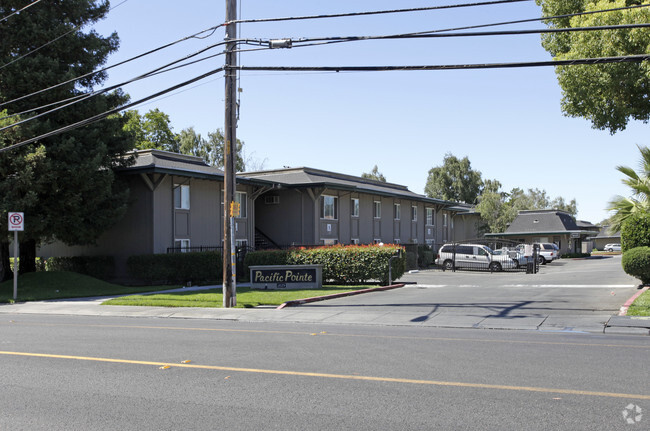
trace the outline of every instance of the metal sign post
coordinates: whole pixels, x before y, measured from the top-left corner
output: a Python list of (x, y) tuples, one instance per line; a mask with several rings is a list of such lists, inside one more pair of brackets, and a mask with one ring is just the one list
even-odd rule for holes
[(19, 267), (18, 260), (19, 253), (18, 242), (18, 231), (24, 231), (24, 213), (20, 212), (8, 212), (8, 230), (14, 232), (14, 266), (13, 275), (14, 273), (13, 282), (13, 296), (14, 302), (17, 298), (17, 287)]

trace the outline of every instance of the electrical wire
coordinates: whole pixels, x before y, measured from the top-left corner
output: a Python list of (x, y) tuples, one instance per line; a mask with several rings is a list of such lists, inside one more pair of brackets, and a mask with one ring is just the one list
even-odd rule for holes
[(85, 126), (104, 119), (109, 116), (116, 113), (130, 108), (148, 101), (155, 98), (196, 82), (220, 72), (224, 71), (224, 67), (220, 67), (198, 76), (136, 101), (104, 112), (69, 125), (49, 132), (0, 149), (0, 153), (8, 151), (37, 141), (43, 139)]
[(414, 71), (437, 70), (460, 70), (483, 69), (559, 66), (584, 65), (640, 62), (650, 60), (650, 54), (641, 54), (637, 55), (606, 57), (573, 59), (571, 60), (559, 60), (528, 62), (498, 63), (469, 64), (449, 65), (427, 65), (411, 66), (407, 65), (397, 66), (322, 66), (318, 67), (304, 66), (235, 66), (230, 68), (242, 71), (289, 71), (308, 72), (312, 71), (321, 72), (337, 72), (360, 71), (368, 72), (375, 71)]
[(14, 123), (10, 125), (0, 128), (0, 132), (28, 122), (81, 102), (98, 95), (106, 93), (133, 82), (183, 67), (185, 67), (223, 54), (223, 52), (206, 57), (174, 67), (169, 67), (186, 60), (192, 58), (215, 47), (229, 43), (225, 41), (210, 45), (198, 51), (159, 67), (129, 80), (92, 92), (70, 98), (65, 100), (52, 103), (25, 111), (0, 118), (1, 119), (20, 115), (63, 103), (65, 104)]
[[(67, 32), (44, 44), (34, 49), (29, 51), (26, 53), (3, 65), (0, 65), (0, 70), (30, 55), (51, 44), (68, 35), (69, 34), (74, 32), (82, 28), (85, 25), (83, 24), (73, 28)], [(116, 5), (109, 9), (109, 12), (127, 2), (129, 0), (123, 0), (122, 2)]]
[[(211, 36), (216, 30), (225, 24), (220, 24), (174, 41), (137, 55), (112, 65), (103, 68), (54, 85), (8, 101), (0, 103), (0, 107), (39, 94), (88, 77), (111, 69), (125, 64), (170, 47), (193, 38), (204, 39)], [(197, 36), (208, 31), (212, 31), (209, 35), (202, 37)]]
[(5, 17), (0, 19), (0, 23), (5, 21), (9, 19), (11, 17), (15, 15), (40, 2), (42, 0), (34, 0), (26, 6), (21, 9), (15, 11), (9, 15)]
[(470, 3), (414, 8), (400, 9), (372, 11), (332, 14), (315, 15), (294, 17), (267, 18), (257, 19), (235, 20), (225, 24), (234, 23), (254, 23), (271, 22), (286, 21), (303, 20), (362, 16), (385, 14), (389, 14), (409, 12), (417, 12), (446, 9), (470, 7), (501, 4), (513, 3), (533, 0), (493, 0), (493, 1)]

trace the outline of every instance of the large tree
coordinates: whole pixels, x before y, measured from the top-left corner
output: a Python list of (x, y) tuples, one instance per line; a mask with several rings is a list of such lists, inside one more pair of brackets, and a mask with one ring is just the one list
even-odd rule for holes
[[(650, 117), (650, 65), (647, 61), (639, 63), (624, 63), (560, 66), (555, 69), (563, 92), (562, 109), (566, 116), (582, 117), (591, 121), (593, 127), (613, 133), (624, 129), (630, 120), (639, 120), (647, 122)], [(633, 29), (586, 31), (543, 34), (542, 45), (556, 60), (647, 54), (650, 46), (650, 30), (646, 28)], [(553, 28), (584, 27), (644, 23), (650, 22), (650, 8), (639, 8), (548, 20), (547, 25)], [(537, 0), (545, 17), (624, 7), (628, 5), (647, 3), (647, 0)]]
[(481, 172), (473, 170), (470, 162), (467, 156), (462, 159), (459, 159), (451, 153), (447, 153), (444, 158), (442, 166), (438, 166), (431, 169), (428, 174), (427, 182), (425, 188), (425, 194), (430, 197), (471, 204), (476, 203), (479, 195), (480, 195), (483, 182), (481, 178)]
[(126, 120), (124, 127), (124, 131), (130, 133), (134, 140), (134, 144), (137, 149), (158, 149), (173, 152), (179, 152), (180, 147), (179, 140), (179, 136), (173, 132), (170, 119), (168, 115), (156, 108), (142, 115), (136, 110), (129, 110), (124, 113)]
[(650, 148), (638, 146), (641, 154), (640, 167), (639, 173), (632, 168), (625, 166), (618, 166), (616, 169), (627, 177), (621, 181), (630, 188), (632, 194), (630, 197), (616, 196), (611, 200), (607, 209), (615, 212), (610, 218), (610, 232), (615, 232), (620, 231), (624, 222), (633, 215), (637, 213), (646, 213), (650, 212)]
[[(26, 227), (21, 240), (21, 272), (34, 270), (36, 244), (56, 238), (68, 244), (90, 244), (123, 215), (127, 207), (128, 189), (116, 179), (115, 170), (130, 164), (130, 159), (124, 155), (134, 146), (123, 130), (123, 116), (113, 116), (108, 119), (0, 153), (0, 215), (10, 211), (24, 211)], [(1, 24), (0, 57), (0, 102), (9, 114), (24, 112), (23, 120), (42, 110), (37, 107), (81, 95), (107, 79), (103, 71), (24, 99), (11, 101), (19, 97), (92, 72), (105, 63), (108, 56), (118, 48), (118, 34), (103, 37), (92, 30), (82, 31), (109, 13), (109, 1), (68, 0), (41, 2), (25, 12), (11, 16)], [(11, 135), (0, 143), (4, 147), (74, 123), (121, 105), (128, 99), (123, 93), (118, 91), (97, 95), (82, 102), (18, 126)], [(25, 5), (24, 0), (3, 0), (0, 4), (0, 16), (7, 16)]]

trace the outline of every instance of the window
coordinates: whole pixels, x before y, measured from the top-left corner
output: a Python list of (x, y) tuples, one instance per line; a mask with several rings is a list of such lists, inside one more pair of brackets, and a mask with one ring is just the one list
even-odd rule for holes
[(376, 237), (373, 241), (374, 244), (382, 244), (382, 243), (381, 239), (377, 238)]
[(237, 248), (243, 247), (247, 247), (248, 245), (248, 240), (244, 239), (239, 239), (235, 241), (235, 244)]
[(360, 244), (359, 243), (359, 239), (357, 238), (352, 238), (351, 240), (351, 244), (356, 245)]
[(411, 221), (417, 221), (417, 206), (412, 206), (411, 209)]
[(381, 218), (381, 202), (379, 201), (374, 201), (373, 204), (373, 214), (374, 218)]
[(174, 205), (175, 209), (185, 209), (190, 210), (190, 185), (181, 185), (175, 184), (173, 189), (174, 195)]
[(320, 199), (320, 217), (323, 219), (337, 219), (338, 205), (337, 206), (338, 201), (338, 197), (323, 195)]
[(184, 253), (190, 251), (190, 240), (188, 239), (176, 239), (174, 242), (174, 247), (176, 250)]
[(235, 192), (235, 199), (234, 201), (240, 205), (240, 213), (239, 218), (246, 218), (247, 216), (247, 196), (245, 192)]
[(435, 225), (434, 224), (434, 209), (432, 208), (426, 208), (426, 225), (431, 226)]
[(338, 243), (338, 240), (336, 239), (321, 239), (321, 244), (326, 245), (334, 245)]
[(444, 213), (443, 216), (443, 226), (446, 227), (447, 227), (448, 221), (448, 214)]
[(351, 201), (351, 216), (354, 217), (359, 217), (359, 199), (357, 198), (352, 198)]
[(401, 214), (401, 208), (400, 204), (394, 204), (394, 219), (396, 220), (400, 220)]
[(400, 244), (400, 240), (399, 238), (395, 238), (394, 240), (394, 244)]

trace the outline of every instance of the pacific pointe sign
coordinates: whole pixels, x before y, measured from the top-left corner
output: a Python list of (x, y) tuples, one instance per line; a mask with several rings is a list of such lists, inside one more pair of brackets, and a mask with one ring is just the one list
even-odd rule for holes
[(251, 287), (254, 289), (297, 289), (322, 288), (322, 265), (282, 265), (280, 266), (250, 266), (250, 273)]

